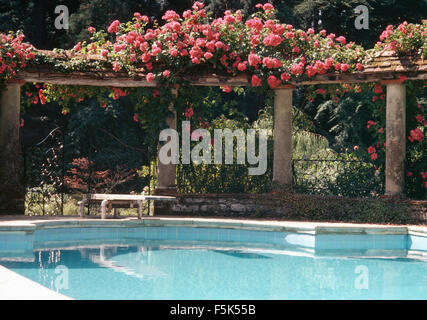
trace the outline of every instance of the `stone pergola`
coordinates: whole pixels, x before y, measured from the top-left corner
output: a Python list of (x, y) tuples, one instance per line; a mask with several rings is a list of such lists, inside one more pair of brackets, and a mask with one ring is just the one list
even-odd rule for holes
[[(354, 73), (335, 73), (316, 76), (310, 80), (286, 85), (275, 89), (274, 114), (274, 146), (273, 179), (274, 184), (284, 190), (291, 188), (292, 178), (291, 160), (292, 156), (291, 134), (292, 130), (292, 93), (297, 85), (344, 83), (379, 82), (387, 86), (386, 110), (386, 179), (385, 194), (391, 196), (403, 196), (405, 175), (404, 168), (406, 145), (405, 127), (406, 107), (406, 89), (399, 76), (406, 76), (408, 80), (427, 80), (427, 61), (420, 59), (415, 61), (407, 57), (399, 58), (392, 52), (384, 51), (376, 55), (363, 71)], [(89, 70), (82, 72), (60, 73), (47, 66), (29, 67), (18, 73), (14, 79), (8, 82), (6, 89), (1, 95), (0, 106), (0, 214), (24, 213), (24, 190), (20, 182), (20, 169), (19, 165), (20, 151), (19, 129), (20, 113), (20, 86), (26, 82), (42, 82), (51, 84), (126, 87), (153, 87), (157, 85), (155, 82), (149, 83), (145, 80), (145, 74), (137, 72), (132, 78), (126, 73), (109, 71)], [(250, 86), (250, 75), (242, 75), (235, 77), (226, 77), (211, 74), (207, 75), (193, 75), (185, 77), (193, 86)], [(175, 189), (176, 170), (175, 165), (158, 165), (158, 181), (156, 192), (163, 194), (173, 193)], [(69, 59), (79, 54), (63, 53), (59, 54), (47, 51), (42, 52), (60, 59)], [(176, 128), (176, 119), (169, 118), (165, 120), (171, 128)], [(87, 59), (99, 59), (99, 57), (86, 56)], [(173, 101), (171, 107), (173, 111)]]

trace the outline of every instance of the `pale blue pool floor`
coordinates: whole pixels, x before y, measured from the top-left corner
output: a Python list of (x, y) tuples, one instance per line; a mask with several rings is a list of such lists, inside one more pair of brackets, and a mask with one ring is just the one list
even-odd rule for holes
[[(324, 256), (306, 255), (300, 251), (281, 252), (248, 247), (236, 249), (226, 243), (204, 248), (191, 246), (188, 242), (155, 240), (147, 241), (142, 240), (116, 245), (94, 245), (90, 248), (45, 249), (33, 251), (34, 262), (0, 262), (4, 266), (51, 289), (76, 299), (249, 299), (427, 299), (427, 262), (404, 258), (387, 259), (381, 258), (362, 258), (328, 255)], [(65, 278), (64, 269), (68, 271), (68, 283), (60, 282)]]
[[(92, 222), (65, 223), (61, 222), (40, 224), (35, 227), (5, 227), (0, 234), (0, 264), (55, 291), (76, 299), (219, 299), (223, 300), (236, 299), (427, 299), (427, 238), (425, 234), (396, 229), (389, 230), (376, 228), (337, 230), (325, 229), (323, 233), (316, 229), (301, 228), (296, 232), (288, 230), (247, 230), (240, 228), (229, 228), (173, 226), (149, 226), (148, 223), (166, 223), (153, 220), (131, 226)], [(62, 282), (66, 275), (67, 283)]]

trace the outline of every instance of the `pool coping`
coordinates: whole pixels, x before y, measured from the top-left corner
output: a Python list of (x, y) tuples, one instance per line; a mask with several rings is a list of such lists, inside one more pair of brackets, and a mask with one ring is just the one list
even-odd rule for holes
[[(206, 218), (182, 217), (146, 217), (142, 219), (130, 218), (108, 219), (104, 220), (85, 218), (32, 219), (0, 220), (0, 232), (15, 233), (33, 233), (37, 229), (95, 227), (132, 227), (141, 226), (164, 227), (170, 226), (175, 227), (218, 228), (253, 230), (287, 232), (311, 235), (342, 235), (346, 234), (357, 235), (413, 235), (421, 237), (427, 237), (427, 227), (419, 226), (386, 225), (343, 223), (315, 222), (304, 222), (269, 220), (261, 220)], [(11, 300), (15, 299), (24, 300), (62, 300), (71, 298), (47, 288), (0, 265), (0, 300)]]
[(73, 300), (73, 299), (50, 289), (41, 285), (34, 281), (22, 276), (15, 272), (0, 265), (0, 300)]
[(112, 227), (159, 226), (170, 226), (224, 228), (254, 230), (288, 232), (315, 234), (383, 234), (391, 235), (396, 234), (404, 235), (411, 234), (427, 235), (427, 226), (405, 225), (391, 225), (369, 224), (345, 223), (323, 222), (308, 222), (296, 221), (233, 219), (180, 217), (145, 217), (141, 219), (133, 218), (105, 219), (105, 220), (85, 218), (49, 219), (19, 220), (21, 219), (1, 221), (0, 215), (0, 231), (32, 232), (37, 229), (44, 229), (66, 227), (82, 227), (86, 226), (95, 227), (103, 227), (107, 226)]

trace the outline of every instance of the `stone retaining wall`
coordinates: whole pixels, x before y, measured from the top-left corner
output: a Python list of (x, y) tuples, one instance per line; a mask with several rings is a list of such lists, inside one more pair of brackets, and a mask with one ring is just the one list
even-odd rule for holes
[(414, 216), (415, 217), (421, 221), (423, 221), (423, 224), (427, 224), (427, 201), (423, 200), (410, 200), (406, 201), (406, 203), (410, 208)]
[(288, 220), (332, 221), (351, 222), (410, 224), (427, 224), (427, 201), (403, 200), (394, 198), (376, 199), (348, 198), (333, 196), (322, 196), (295, 194), (177, 194), (177, 201), (172, 203), (159, 201), (155, 202), (155, 215), (160, 216), (164, 215), (185, 216), (251, 218), (270, 218)]

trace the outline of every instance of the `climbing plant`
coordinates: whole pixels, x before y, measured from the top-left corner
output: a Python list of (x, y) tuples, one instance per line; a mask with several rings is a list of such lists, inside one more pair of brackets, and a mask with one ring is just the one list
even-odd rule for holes
[[(55, 101), (63, 105), (63, 114), (68, 112), (67, 105), (71, 100), (97, 99), (101, 108), (106, 106), (108, 102), (126, 96), (133, 99), (135, 107), (134, 120), (146, 127), (152, 140), (151, 147), (155, 149), (159, 130), (165, 126), (164, 119), (170, 112), (169, 107), (172, 100), (178, 115), (192, 116), (188, 98), (192, 91), (188, 81), (193, 74), (213, 74), (229, 76), (250, 75), (251, 85), (266, 91), (291, 82), (296, 83), (324, 74), (347, 73), (363, 71), (365, 65), (381, 50), (395, 51), (399, 56), (410, 56), (415, 60), (424, 58), (427, 51), (427, 21), (417, 24), (402, 23), (398, 27), (388, 26), (374, 48), (366, 50), (353, 42), (347, 42), (346, 38), (321, 30), (317, 33), (314, 29), (300, 30), (289, 24), (280, 23), (275, 17), (276, 11), (271, 3), (257, 4), (255, 13), (247, 17), (242, 11), (225, 11), (222, 17), (214, 19), (201, 2), (196, 1), (191, 9), (184, 11), (182, 15), (170, 10), (163, 15), (162, 22), (150, 23), (148, 17), (136, 12), (129, 22), (113, 21), (106, 31), (88, 27), (89, 40), (79, 42), (69, 51), (56, 49), (49, 53), (37, 50), (29, 44), (23, 42), (23, 33), (0, 34), (0, 86), (4, 86), (19, 70), (29, 66), (49, 66), (52, 70), (64, 73), (110, 71), (134, 77), (143, 74), (146, 82), (155, 87), (125, 89), (110, 87), (68, 86), (45, 84), (27, 85), (24, 96), (29, 104)], [(407, 81), (403, 74), (400, 79), (408, 86), (408, 167), (414, 178), (414, 185), (427, 187), (427, 180), (425, 164), (425, 130), (424, 101), (416, 101), (416, 95), (426, 89), (424, 82)], [(373, 90), (374, 116), (367, 124), (367, 129), (376, 130), (377, 144), (368, 146), (368, 153), (371, 161), (384, 162), (384, 130), (385, 94), (381, 84), (345, 85), (312, 88), (306, 99), (314, 99), (316, 95), (330, 96), (336, 105), (345, 94)], [(222, 90), (227, 93), (240, 89), (223, 86)]]

